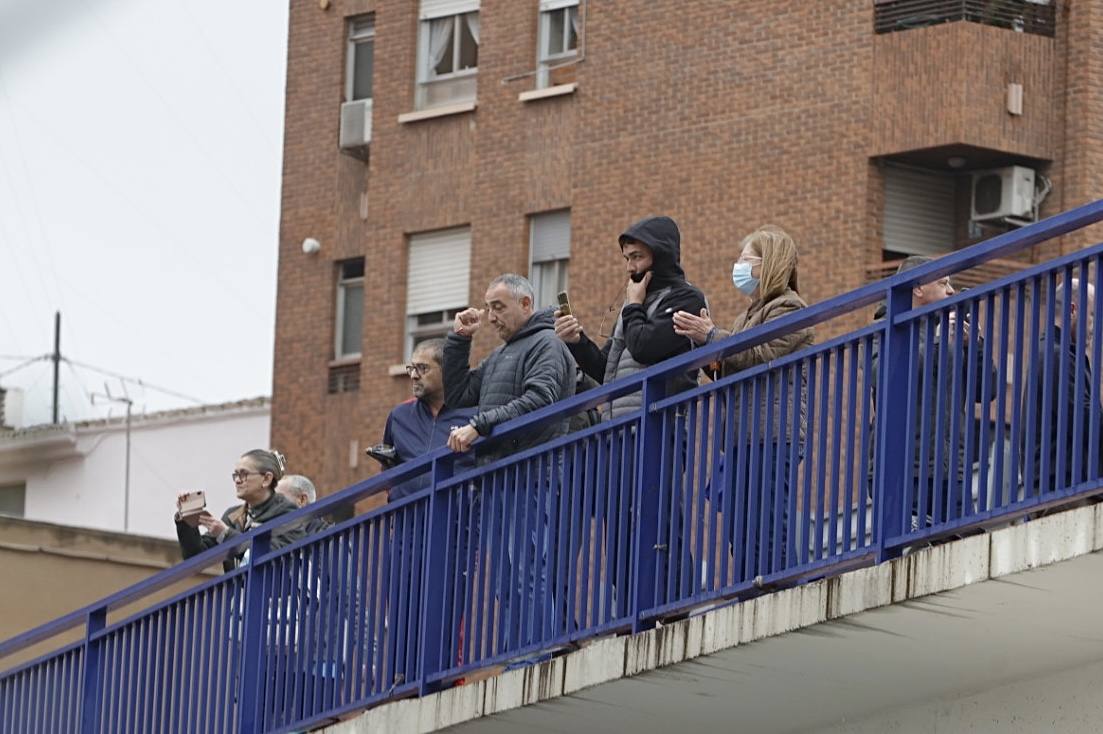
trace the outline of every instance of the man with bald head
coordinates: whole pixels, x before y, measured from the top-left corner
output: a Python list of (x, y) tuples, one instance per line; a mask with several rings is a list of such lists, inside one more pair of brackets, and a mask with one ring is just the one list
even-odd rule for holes
[[(1100, 475), (1100, 465), (1090, 466), (1091, 450), (1091, 427), (1094, 420), (1099, 434), (1103, 434), (1103, 408), (1093, 397), (1093, 382), (1099, 379), (1093, 372), (1090, 356), (1094, 330), (1095, 288), (1085, 282), (1086, 299), (1082, 297), (1080, 280), (1072, 279), (1070, 293), (1062, 282), (1054, 290), (1055, 319), (1041, 334), (1034, 352), (1034, 360), (1027, 372), (1023, 395), (1020, 463), (1024, 486), (1035, 495), (1070, 488)], [(1095, 453), (1098, 458), (1102, 450), (1097, 443)], [(1064, 324), (1066, 311), (1068, 317), (1067, 334)]]

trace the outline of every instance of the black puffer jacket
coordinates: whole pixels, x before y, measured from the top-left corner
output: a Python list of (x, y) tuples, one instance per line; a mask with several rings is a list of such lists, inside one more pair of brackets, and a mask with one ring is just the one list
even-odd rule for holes
[[(669, 216), (643, 218), (623, 232), (618, 239), (620, 247), (630, 240), (644, 243), (653, 253), (652, 276), (643, 304), (625, 304), (621, 310), (619, 328), (614, 328), (614, 334), (601, 349), (583, 333), (578, 343), (569, 345), (571, 352), (584, 372), (599, 382), (608, 382), (623, 376), (618, 369), (619, 355), (625, 348), (633, 360), (641, 366), (649, 366), (688, 351), (696, 346), (689, 338), (677, 335), (673, 327), (673, 314), (680, 309), (696, 315), (707, 305), (701, 290), (687, 282), (680, 261), (680, 234), (677, 224)], [(667, 390), (673, 393), (696, 385), (696, 370), (672, 381)], [(611, 363), (610, 354), (614, 348), (617, 361)]]
[[(299, 509), (281, 494), (273, 492), (269, 499), (252, 509), (248, 509), (243, 505), (236, 505), (226, 510), (221, 519), (228, 529), (220, 541), (209, 534), (201, 534), (198, 529), (182, 521), (176, 521), (177, 536), (185, 560), (205, 551), (221, 542), (227, 542), (246, 531), (266, 522)], [(299, 523), (272, 533), (270, 547), (274, 550), (293, 543), (306, 535), (306, 529)], [(228, 572), (235, 568), (244, 552), (244, 547), (240, 552), (224, 560), (223, 567)]]
[[(471, 339), (453, 332), (447, 335), (443, 358), (443, 372), (446, 404), (455, 407), (478, 406), (478, 411), (471, 421), (480, 435), (486, 435), (494, 427), (508, 420), (537, 410), (561, 399), (573, 396), (575, 391), (575, 364), (565, 344), (555, 335), (552, 309), (536, 312), (505, 344), (496, 349), (475, 369), (469, 367)], [(482, 464), (563, 435), (567, 432), (568, 418), (560, 421), (489, 443), (477, 452), (477, 463)]]

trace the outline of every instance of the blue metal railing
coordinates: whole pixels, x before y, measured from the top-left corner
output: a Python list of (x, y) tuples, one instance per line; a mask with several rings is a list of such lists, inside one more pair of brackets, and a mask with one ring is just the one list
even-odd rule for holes
[[(240, 536), (252, 563), (117, 621), (107, 615), (223, 559), (237, 548), (220, 546), (101, 601), (0, 644), (5, 657), (81, 625), (85, 639), (0, 674), (0, 733), (25, 731), (45, 721), (50, 731), (289, 731), (303, 729), (383, 701), (430, 692), (480, 667), (538, 654), (611, 632), (638, 631), (712, 601), (745, 596), (892, 557), (906, 546), (983, 527), (1100, 492), (1100, 377), (1102, 301), (1089, 301), (1088, 284), (1103, 292), (1103, 246), (1088, 248), (928, 306), (912, 308), (912, 288), (1103, 220), (1103, 202), (1096, 202), (840, 296), (512, 421), (492, 432), (492, 439), (575, 413), (630, 392), (642, 391), (642, 409), (460, 474), (443, 448)], [(668, 377), (878, 303), (886, 304), (885, 318), (812, 347), (671, 396), (665, 393)], [(352, 503), (404, 479), (429, 473), (430, 488), (273, 552), (268, 545), (273, 530)]]

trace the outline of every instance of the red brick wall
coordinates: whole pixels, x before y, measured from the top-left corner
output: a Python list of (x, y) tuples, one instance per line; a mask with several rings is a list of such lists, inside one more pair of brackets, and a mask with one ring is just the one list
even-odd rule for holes
[[(730, 285), (730, 268), (740, 237), (766, 221), (788, 228), (801, 246), (802, 293), (811, 303), (859, 286), (866, 265), (880, 256), (881, 177), (870, 158), (885, 102), (876, 99), (872, 2), (656, 0), (588, 3), (584, 60), (576, 66), (576, 93), (522, 104), (516, 95), (534, 86), (531, 77), (505, 84), (502, 80), (535, 67), (537, 0), (482, 0), (477, 111), (400, 125), (398, 115), (413, 110), (417, 20), (415, 0), (337, 1), (324, 11), (315, 0), (294, 0), (291, 13), (273, 411), (273, 443), (287, 452), (295, 468), (314, 477), (323, 491), (333, 491), (374, 471), (370, 461), (349, 466), (350, 441), (362, 447), (379, 440), (387, 411), (407, 395), (406, 380), (386, 373), (403, 359), (407, 235), (466, 224), (472, 231), (471, 303), (479, 304), (488, 279), (504, 271), (526, 272), (528, 253), (527, 214), (565, 207), (572, 208), (571, 302), (591, 333), (624, 279), (615, 237), (628, 223), (648, 214), (669, 213), (683, 228), (683, 264), (690, 280), (705, 289), (718, 322), (728, 324), (745, 302)], [(345, 17), (374, 9), (376, 26), (373, 137), (369, 164), (339, 153), (336, 140), (343, 81)], [(335, 260), (358, 255), (366, 257), (364, 349), (359, 392), (326, 395), (327, 365), (332, 356)], [(1069, 83), (1081, 100), (1099, 105), (1099, 33), (1077, 32), (1072, 40), (1083, 63)], [(1025, 144), (1099, 158), (1100, 117), (1078, 112), (1068, 140), (1031, 137)], [(1054, 202), (1100, 195), (1099, 168), (1085, 164), (1062, 173), (1078, 193), (1055, 192)], [(1033, 48), (1009, 31), (966, 31), (976, 42)], [(322, 241), (322, 252), (306, 257), (299, 247), (307, 235)], [(908, 115), (962, 115), (961, 110), (909, 109)], [(821, 338), (866, 318), (858, 315), (820, 332)], [(476, 339), (479, 356), (495, 346), (488, 333)], [(1091, 0), (1091, 22), (1098, 28), (1101, 0)], [(1053, 113), (1060, 123), (1066, 107), (1057, 97)], [(1059, 48), (1056, 62), (1063, 75), (1064, 52)], [(956, 59), (925, 59), (925, 63), (957, 63)], [(361, 218), (361, 197), (366, 193), (367, 217)], [(897, 95), (893, 105), (913, 104)]]

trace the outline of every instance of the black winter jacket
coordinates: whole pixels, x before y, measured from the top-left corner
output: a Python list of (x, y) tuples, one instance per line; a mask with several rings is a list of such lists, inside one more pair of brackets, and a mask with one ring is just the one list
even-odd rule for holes
[[(452, 332), (447, 335), (443, 357), (443, 372), (446, 404), (457, 408), (477, 406), (479, 410), (471, 420), (478, 433), (485, 436), (495, 426), (573, 395), (575, 391), (575, 364), (565, 344), (555, 335), (552, 309), (547, 309), (536, 313), (504, 344), (496, 349), (474, 369), (469, 368), (471, 339)], [(483, 464), (563, 435), (567, 432), (568, 418), (514, 435), (503, 440), (491, 441), (477, 452), (477, 463)]]
[[(227, 532), (221, 541), (208, 534), (201, 534), (197, 528), (178, 520), (176, 526), (179, 543), (185, 560), (199, 554), (220, 543), (230, 541), (247, 530), (298, 509), (295, 505), (277, 492), (273, 492), (270, 498), (253, 510), (243, 511), (244, 505), (236, 505), (223, 512), (222, 521), (227, 526)], [(270, 547), (274, 550), (290, 544), (304, 537), (307, 532), (300, 524), (280, 529), (272, 534)], [(223, 562), (224, 570), (228, 572), (235, 568), (244, 552), (243, 549), (236, 554), (226, 558)]]
[[(620, 314), (626, 347), (638, 363), (652, 365), (694, 348), (693, 340), (675, 334), (673, 327), (673, 314), (680, 309), (696, 315), (707, 305), (701, 290), (687, 282), (680, 261), (680, 231), (671, 217), (647, 217), (634, 224), (619, 236), (619, 245), (631, 239), (645, 244), (653, 252), (652, 278), (643, 304), (625, 304)], [(599, 382), (605, 382), (607, 360), (612, 341), (608, 340), (601, 349), (583, 333), (578, 343), (569, 345), (571, 352), (584, 372)], [(650, 305), (665, 290), (661, 306), (650, 319), (647, 315)]]

